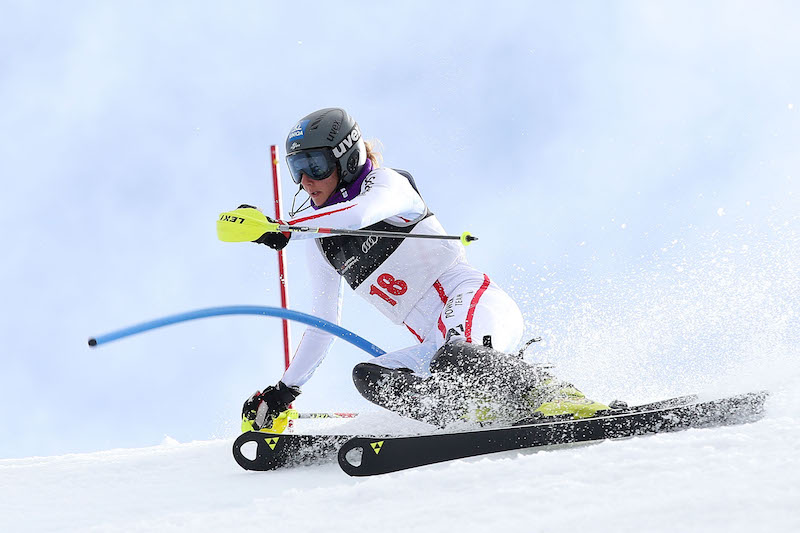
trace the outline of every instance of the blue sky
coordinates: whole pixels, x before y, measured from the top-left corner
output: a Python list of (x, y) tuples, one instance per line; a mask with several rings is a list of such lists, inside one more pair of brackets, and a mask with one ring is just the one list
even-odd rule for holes
[[(214, 236), (215, 215), (243, 203), (270, 203), (269, 144), (281, 145), (296, 120), (318, 107), (344, 106), (357, 118), (366, 137), (381, 140), (385, 164), (412, 171), (428, 203), (451, 232), (471, 231), (482, 239), (469, 249), (469, 258), (521, 301), (530, 334), (545, 334), (542, 355), (556, 359), (563, 372), (597, 394), (641, 398), (702, 385), (750, 355), (742, 346), (769, 345), (771, 353), (796, 350), (798, 337), (798, 197), (800, 129), (800, 39), (794, 30), (800, 10), (793, 2), (570, 2), (522, 2), (382, 5), (373, 2), (292, 4), (246, 1), (238, 2), (74, 2), (67, 5), (5, 1), (0, 29), (0, 137), (3, 189), (1, 218), (4, 237), (2, 335), (4, 370), (0, 379), (1, 458), (156, 444), (168, 435), (182, 441), (235, 434), (240, 404), (249, 393), (277, 380), (282, 370), (279, 322), (257, 317), (212, 319), (179, 325), (89, 351), (86, 338), (144, 320), (198, 308), (232, 304), (279, 305), (274, 255), (262, 247), (219, 243)], [(349, 383), (350, 368), (365, 357), (340, 342), (303, 392), (300, 409), (367, 409)], [(342, 324), (389, 350), (411, 344), (413, 339), (348, 294)], [(308, 311), (303, 252), (289, 247), (292, 308)], [(294, 192), (284, 166), (285, 204)]]

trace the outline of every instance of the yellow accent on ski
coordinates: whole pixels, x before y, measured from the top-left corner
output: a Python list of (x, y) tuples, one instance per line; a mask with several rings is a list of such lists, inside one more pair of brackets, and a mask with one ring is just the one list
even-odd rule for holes
[(592, 417), (599, 411), (609, 409), (607, 405), (586, 398), (582, 392), (571, 386), (567, 386), (559, 390), (555, 398), (540, 405), (536, 410), (546, 416), (571, 415), (574, 419), (578, 419)]
[(376, 442), (370, 443), (371, 448), (372, 448), (375, 453), (375, 454), (379, 454), (381, 450), (384, 443), (384, 441), (380, 441)]
[(280, 437), (271, 437), (273, 438), (269, 438), (265, 439), (270, 449), (274, 450), (278, 442), (279, 438)]
[(278, 223), (269, 222), (264, 214), (254, 208), (240, 208), (232, 211), (221, 213), (217, 221), (217, 234), (220, 241), (227, 242), (249, 242), (254, 241), (267, 232), (278, 232)]

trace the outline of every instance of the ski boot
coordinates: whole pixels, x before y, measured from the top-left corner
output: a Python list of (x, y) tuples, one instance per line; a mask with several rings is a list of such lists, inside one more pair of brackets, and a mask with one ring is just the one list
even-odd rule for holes
[(432, 359), (431, 368), (434, 378), (442, 377), (451, 382), (461, 382), (461, 390), (452, 391), (464, 400), (465, 408), (461, 419), (480, 423), (517, 421), (531, 416), (531, 410), (536, 418), (553, 416), (579, 418), (595, 416), (598, 412), (609, 409), (607, 405), (587, 399), (584, 394), (572, 385), (554, 378), (549, 371), (551, 365), (532, 365), (524, 361), (521, 356), (515, 356), (492, 349), (491, 344), (481, 346), (458, 341), (451, 341), (443, 346)]
[(494, 350), (485, 338), (483, 346), (465, 342), (455, 338), (442, 346), (433, 357), (430, 367), (432, 375), (429, 380), (453, 406), (450, 410), (451, 414), (457, 414), (456, 419), (462, 422), (481, 425), (492, 424), (509, 424), (530, 416), (530, 405), (524, 400), (524, 393), (534, 385), (541, 382), (544, 375), (541, 369), (527, 363), (520, 357)]

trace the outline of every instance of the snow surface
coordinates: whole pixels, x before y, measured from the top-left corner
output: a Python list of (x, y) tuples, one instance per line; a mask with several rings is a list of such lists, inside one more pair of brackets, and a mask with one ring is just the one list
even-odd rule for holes
[[(564, 447), (545, 451), (510, 452), (440, 464), (371, 478), (350, 478), (335, 463), (263, 473), (241, 471), (230, 455), (232, 439), (180, 443), (168, 438), (160, 446), (48, 457), (0, 460), (0, 531), (260, 531), (273, 528), (289, 531), (489, 531), (747, 531), (797, 531), (800, 527), (800, 467), (798, 444), (797, 388), (776, 383), (765, 417), (755, 423)], [(394, 425), (393, 416), (374, 413), (339, 426), (343, 428), (375, 427), (382, 418)]]

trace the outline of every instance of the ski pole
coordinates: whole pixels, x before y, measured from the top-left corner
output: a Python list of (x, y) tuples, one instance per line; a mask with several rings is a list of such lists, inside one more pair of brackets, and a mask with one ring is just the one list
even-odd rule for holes
[(333, 235), (369, 236), (393, 238), (414, 238), (448, 240), (458, 240), (465, 246), (478, 239), (466, 231), (459, 235), (414, 234), (372, 230), (357, 230), (330, 228), (318, 228), (270, 222), (263, 213), (254, 208), (240, 208), (233, 211), (222, 213), (217, 222), (217, 230), (218, 238), (225, 242), (249, 242), (257, 239), (267, 232), (282, 232), (315, 233)]
[(353, 230), (330, 228), (319, 228), (291, 225), (278, 225), (276, 229), (280, 232), (317, 233), (335, 235), (368, 236), (395, 238), (417, 238), (428, 239), (451, 240), (460, 240), (465, 246), (478, 239), (468, 232), (464, 232), (461, 236), (453, 235), (419, 234), (410, 234), (373, 230)]
[(290, 419), (328, 419), (351, 418), (357, 417), (359, 413), (353, 413), (343, 412), (339, 413), (329, 412), (299, 412), (295, 410), (289, 410), (287, 416)]
[[(259, 430), (265, 433), (277, 435), (282, 434), (288, 428), (292, 427), (294, 421), (300, 419), (346, 419), (358, 417), (358, 413), (348, 413), (344, 412), (340, 413), (326, 412), (299, 412), (295, 409), (289, 409), (282, 412), (272, 420), (272, 425), (268, 428), (263, 428)], [(242, 424), (241, 428), (243, 432), (256, 431), (253, 425), (253, 421), (243, 416)]]

